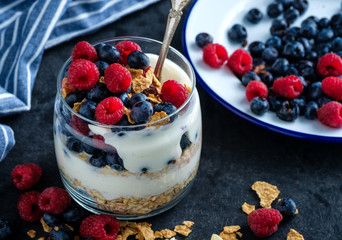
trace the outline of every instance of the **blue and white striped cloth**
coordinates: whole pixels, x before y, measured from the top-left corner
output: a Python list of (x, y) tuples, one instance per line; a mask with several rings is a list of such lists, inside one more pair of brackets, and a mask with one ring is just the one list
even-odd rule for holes
[[(44, 50), (80, 35), (93, 31), (122, 17), (132, 12), (143, 8), (160, 0), (0, 0), (0, 117), (30, 110), (31, 106), (31, 94), (34, 82)], [(0, 123), (0, 161), (4, 159), (15, 143), (13, 132), (11, 128)]]

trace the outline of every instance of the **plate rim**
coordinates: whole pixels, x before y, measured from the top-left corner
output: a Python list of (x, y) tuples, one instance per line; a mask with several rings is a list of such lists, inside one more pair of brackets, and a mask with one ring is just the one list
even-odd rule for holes
[(229, 110), (243, 119), (248, 121), (260, 127), (262, 127), (268, 130), (288, 136), (301, 139), (314, 141), (325, 142), (342, 142), (342, 137), (323, 136), (295, 131), (273, 125), (265, 122), (247, 114), (232, 105), (219, 96), (215, 91), (210, 88), (202, 78), (195, 67), (194, 64), (189, 55), (189, 52), (186, 43), (186, 32), (190, 15), (196, 4), (200, 0), (194, 0), (187, 13), (185, 17), (181, 34), (181, 40), (184, 56), (188, 59), (194, 70), (196, 77), (197, 82), (200, 84), (207, 93), (223, 106)]

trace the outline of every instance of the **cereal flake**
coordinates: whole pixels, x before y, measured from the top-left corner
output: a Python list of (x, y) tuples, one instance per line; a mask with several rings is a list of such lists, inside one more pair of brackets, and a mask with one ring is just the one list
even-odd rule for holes
[(135, 124), (135, 122), (132, 118), (130, 112), (131, 114), (131, 110), (125, 107), (124, 108), (124, 112), (126, 115), (129, 123), (134, 124)]
[(105, 83), (104, 78), (104, 76), (101, 76), (99, 79), (99, 83)]
[(220, 236), (216, 234), (212, 234), (211, 239), (212, 240), (223, 240)]
[(34, 230), (29, 230), (27, 233), (27, 235), (31, 238), (35, 238), (36, 236), (36, 231)]
[(44, 220), (42, 216), (40, 220), (40, 221), (43, 228), (44, 232), (49, 233), (52, 231), (52, 227), (48, 226)]
[(290, 230), (287, 236), (286, 240), (304, 240), (304, 237), (295, 230), (294, 229), (290, 229)]
[(189, 228), (191, 228), (194, 224), (194, 222), (192, 221), (183, 221), (183, 223), (181, 223)]
[(157, 122), (157, 123), (152, 123), (154, 122), (163, 118), (167, 116), (166, 112), (162, 111), (160, 112), (155, 112), (150, 118), (147, 122), (147, 123), (151, 123), (153, 124), (149, 124), (149, 126), (159, 126), (167, 124), (170, 120), (170, 118), (168, 118), (162, 121)]
[(82, 103), (86, 101), (86, 98), (85, 98), (80, 102), (78, 102), (74, 103), (73, 108), (74, 111), (78, 113), (79, 113), (80, 108)]
[(128, 237), (134, 235), (135, 235), (139, 232), (137, 230), (133, 228), (127, 227), (121, 234), (122, 240), (127, 240)]
[(162, 234), (164, 238), (171, 238), (175, 236), (176, 236), (176, 232), (173, 231), (169, 229), (164, 229), (160, 231)]
[(191, 93), (192, 89), (191, 87), (184, 83), (184, 87), (185, 87), (189, 94)]
[(252, 189), (256, 192), (260, 199), (260, 205), (265, 208), (271, 208), (271, 205), (273, 201), (277, 198), (280, 193), (276, 186), (275, 186), (263, 181), (257, 181), (252, 185)]
[(137, 228), (139, 232), (143, 237), (146, 240), (153, 240), (155, 239), (153, 230), (151, 229), (151, 225), (149, 224), (146, 225), (146, 223), (138, 223), (137, 226), (138, 224)]
[(159, 231), (155, 231), (154, 236), (156, 238), (163, 238), (163, 234)]
[(255, 205), (251, 205), (245, 202), (244, 202), (242, 206), (242, 211), (246, 213), (248, 215), (253, 211), (255, 210)]
[(296, 209), (295, 214), (296, 216), (299, 212), (298, 209)]
[(187, 226), (183, 225), (176, 225), (174, 229), (175, 232), (180, 234), (184, 236), (188, 236), (191, 232), (193, 230), (190, 230)]
[(160, 97), (153, 94), (149, 94), (148, 96), (148, 100), (152, 103), (157, 104), (162, 102), (161, 98)]
[(225, 226), (223, 232), (228, 233), (234, 233), (240, 230), (241, 228), (241, 227), (237, 225), (232, 225), (234, 226)]
[(89, 158), (89, 157), (86, 153), (82, 152), (78, 154), (77, 153), (78, 158), (82, 159), (82, 160), (87, 162)]
[(130, 72), (132, 77), (132, 79), (138, 78), (142, 76), (143, 74), (143, 70), (141, 69), (127, 68)]
[(47, 238), (44, 237), (40, 237), (36, 240), (45, 240)]
[(237, 240), (236, 233), (229, 233), (222, 232), (218, 235), (223, 239), (221, 240)]

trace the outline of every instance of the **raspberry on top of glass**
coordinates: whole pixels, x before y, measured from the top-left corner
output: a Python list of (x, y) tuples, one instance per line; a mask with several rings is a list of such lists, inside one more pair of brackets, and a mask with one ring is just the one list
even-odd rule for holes
[(131, 41), (126, 40), (118, 43), (114, 46), (102, 43), (94, 46), (87, 42), (83, 41), (78, 43), (74, 48), (72, 54), (72, 61), (69, 67), (67, 76), (62, 80), (61, 91), (63, 97), (68, 105), (77, 113), (90, 120), (95, 121), (101, 124), (125, 126), (157, 122), (147, 126), (158, 125), (162, 125), (173, 121), (174, 117), (166, 118), (183, 105), (190, 95), (191, 88), (185, 84), (183, 85), (172, 79), (165, 81), (163, 85), (154, 74), (154, 70), (150, 65), (150, 61), (148, 56), (142, 52), (139, 45)]

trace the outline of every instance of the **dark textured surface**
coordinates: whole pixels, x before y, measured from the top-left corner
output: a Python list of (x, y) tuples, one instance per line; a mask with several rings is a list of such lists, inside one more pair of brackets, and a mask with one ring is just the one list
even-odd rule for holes
[[(240, 208), (245, 201), (251, 204), (258, 204), (258, 198), (250, 187), (255, 180), (264, 180), (278, 186), (281, 192), (280, 197), (293, 197), (300, 212), (291, 222), (281, 224), (279, 231), (268, 239), (286, 239), (286, 235), (290, 228), (294, 228), (304, 235), (305, 239), (342, 239), (341, 217), (342, 213), (342, 176), (341, 145), (312, 142), (291, 138), (265, 130), (241, 119), (222, 107), (198, 86), (202, 105), (203, 123), (203, 148), (199, 172), (191, 193), (174, 208), (165, 213), (146, 220), (152, 223), (155, 230), (171, 228), (185, 220), (193, 220), (195, 224), (188, 240), (209, 240), (212, 233), (219, 233), (225, 225), (242, 225), (243, 239), (256, 239), (247, 226), (247, 218)], [(16, 209), (16, 202), (21, 192), (13, 187), (9, 175), (13, 166), (27, 162), (35, 162), (43, 168), (43, 179), (32, 189), (40, 191), (49, 186), (62, 186), (57, 167), (54, 150), (52, 127), (53, 106), (56, 89), (56, 79), (59, 68), (70, 55), (72, 48), (78, 41), (85, 40), (91, 42), (115, 36), (136, 35), (162, 40), (167, 14), (170, 7), (169, 1), (163, 1), (124, 18), (94, 33), (73, 40), (45, 52), (37, 77), (33, 92), (31, 111), (1, 119), (0, 121), (13, 127), (17, 142), (5, 161), (0, 164), (0, 215), (10, 220), (15, 226), (15, 239), (29, 239), (25, 233), (31, 229), (39, 230), (38, 236), (42, 236), (40, 223), (26, 223), (19, 218)], [(180, 26), (171, 45), (181, 51), (181, 28)]]

